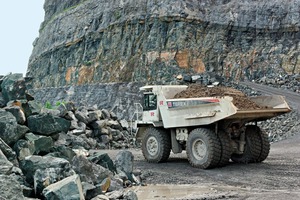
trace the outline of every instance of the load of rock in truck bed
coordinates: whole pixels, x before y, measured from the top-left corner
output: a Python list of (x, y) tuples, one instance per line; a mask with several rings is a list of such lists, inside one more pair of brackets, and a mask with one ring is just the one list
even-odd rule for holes
[(231, 88), (221, 86), (211, 87), (207, 87), (202, 85), (196, 84), (192, 84), (185, 90), (178, 93), (173, 97), (176, 98), (188, 98), (209, 97), (218, 97), (229, 96), (233, 97), (233, 103), (238, 109), (243, 110), (261, 109), (263, 107), (261, 107), (252, 101), (242, 92), (238, 90)]

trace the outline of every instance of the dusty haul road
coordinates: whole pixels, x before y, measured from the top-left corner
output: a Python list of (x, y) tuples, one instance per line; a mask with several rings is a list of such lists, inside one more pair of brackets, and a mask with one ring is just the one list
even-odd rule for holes
[(185, 153), (178, 155), (172, 154), (167, 162), (158, 164), (147, 163), (139, 150), (132, 150), (135, 157), (135, 169), (140, 169), (144, 175), (148, 176), (146, 180), (147, 186), (142, 186), (131, 188), (136, 191), (140, 200), (149, 199), (218, 199), (262, 199), (273, 200), (278, 199), (293, 200), (300, 199), (300, 134), (288, 139), (272, 144), (269, 156), (263, 163), (245, 164), (241, 164), (231, 163), (225, 167), (205, 170), (194, 168), (190, 166), (186, 157)]
[[(269, 156), (263, 163), (243, 164), (231, 163), (225, 167), (205, 170), (194, 168), (188, 163), (185, 152), (181, 154), (172, 154), (167, 162), (158, 164), (147, 163), (144, 159), (140, 150), (131, 150), (135, 158), (134, 168), (139, 169), (146, 178), (147, 186), (140, 186), (132, 188), (138, 195), (139, 199), (143, 200), (150, 199), (207, 199), (256, 199), (275, 200), (279, 199), (292, 200), (300, 199), (300, 133), (288, 139), (275, 143), (271, 144), (271, 150)], [(263, 92), (271, 92), (271, 94), (275, 94), (286, 95), (289, 102), (294, 108), (299, 109), (300, 95), (295, 93), (291, 96), (290, 92), (285, 93), (285, 91), (271, 88), (258, 88), (258, 86), (251, 84), (252, 87)], [(114, 153), (110, 152), (112, 158)]]

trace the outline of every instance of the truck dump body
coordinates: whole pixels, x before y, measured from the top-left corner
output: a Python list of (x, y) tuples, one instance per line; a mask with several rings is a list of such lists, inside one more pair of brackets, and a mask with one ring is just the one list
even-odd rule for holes
[(254, 120), (259, 121), (268, 119), (291, 111), (290, 107), (288, 105), (285, 100), (283, 96), (260, 96), (256, 97), (250, 97), (250, 99), (258, 105), (266, 108), (264, 108), (257, 110), (239, 110), (233, 115), (227, 118), (230, 119), (246, 119), (250, 121)]
[(207, 125), (214, 123), (221, 120), (233, 120), (237, 119), (247, 121), (258, 121), (265, 120), (290, 111), (289, 107), (282, 96), (269, 96), (249, 97), (251, 101), (252, 101), (262, 108), (258, 109), (240, 110), (232, 103), (233, 98), (229, 96), (219, 97), (184, 98), (174, 99), (174, 95), (181, 91), (185, 90), (187, 86), (146, 86), (146, 89), (151, 89), (152, 92), (157, 95), (158, 106), (160, 117), (164, 128), (185, 127)]

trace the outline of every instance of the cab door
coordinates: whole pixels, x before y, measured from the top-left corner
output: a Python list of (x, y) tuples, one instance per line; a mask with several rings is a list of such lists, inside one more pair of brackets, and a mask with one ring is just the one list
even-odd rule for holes
[(143, 111), (143, 121), (147, 121), (156, 122), (160, 120), (159, 113), (159, 111), (157, 103), (157, 95), (156, 95), (152, 93), (144, 93)]

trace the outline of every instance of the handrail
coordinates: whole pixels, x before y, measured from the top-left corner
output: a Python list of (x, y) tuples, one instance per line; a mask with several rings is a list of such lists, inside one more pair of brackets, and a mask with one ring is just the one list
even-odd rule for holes
[(140, 114), (144, 113), (143, 112), (143, 106), (139, 103), (135, 103), (134, 102), (135, 108), (136, 106), (135, 111), (130, 119), (131, 123), (131, 135), (133, 135), (133, 121), (136, 116), (135, 125), (135, 130), (137, 127), (137, 121), (141, 121), (139, 119)]

